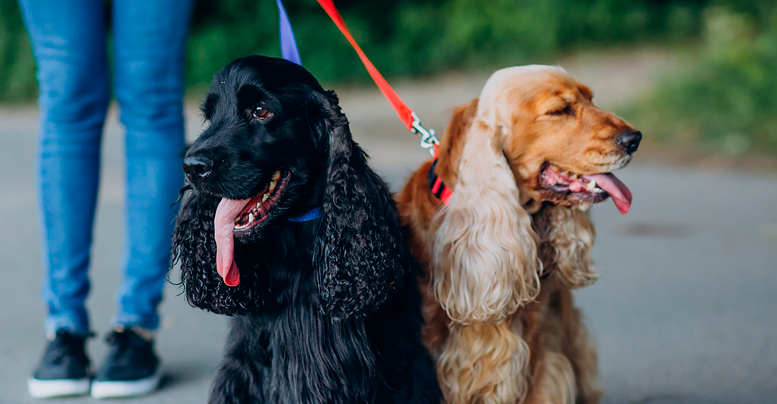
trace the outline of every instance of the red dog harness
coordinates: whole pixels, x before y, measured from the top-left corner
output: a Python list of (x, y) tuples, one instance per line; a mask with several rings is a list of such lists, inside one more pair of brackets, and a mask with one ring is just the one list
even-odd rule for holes
[(447, 204), (452, 194), (452, 190), (445, 185), (441, 179), (436, 175), (435, 170), (436, 166), (438, 162), (438, 158), (435, 158), (428, 172), (429, 187), (434, 195), (438, 198), (444, 203)]

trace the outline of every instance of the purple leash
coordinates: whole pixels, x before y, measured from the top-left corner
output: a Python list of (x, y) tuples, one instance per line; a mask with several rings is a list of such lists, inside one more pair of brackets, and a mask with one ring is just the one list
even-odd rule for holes
[[(291, 25), (287, 14), (281, 0), (276, 0), (279, 12), (280, 26), (280, 37), (282, 56), (285, 59), (301, 66), (301, 60)], [(319, 206), (298, 217), (288, 218), (290, 222), (305, 222), (315, 220), (322, 216), (322, 210)]]
[(287, 60), (297, 64), (301, 66), (301, 60), (290, 21), (281, 0), (276, 0), (279, 12), (280, 39), (281, 45), (282, 57)]

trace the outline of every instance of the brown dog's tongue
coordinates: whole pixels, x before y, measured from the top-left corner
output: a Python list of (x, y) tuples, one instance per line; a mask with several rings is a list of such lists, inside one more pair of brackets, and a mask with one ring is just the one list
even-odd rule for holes
[(240, 281), (240, 275), (239, 270), (234, 260), (234, 236), (233, 234), (235, 219), (251, 199), (238, 200), (234, 200), (223, 198), (217, 208), (214, 220), (215, 232), (215, 239), (217, 247), (217, 272), (223, 279), (226, 285), (231, 286), (237, 286)]
[(621, 214), (627, 214), (629, 210), (632, 199), (632, 195), (627, 187), (611, 173), (604, 174), (586, 175), (585, 177), (595, 181), (598, 186), (609, 194)]

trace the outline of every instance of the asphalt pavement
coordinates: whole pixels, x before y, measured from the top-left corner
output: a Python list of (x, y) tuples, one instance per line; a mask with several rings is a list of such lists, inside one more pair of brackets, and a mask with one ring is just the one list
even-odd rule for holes
[[(609, 201), (591, 209), (598, 234), (593, 254), (601, 277), (594, 285), (575, 293), (598, 347), (605, 403), (755, 403), (777, 403), (777, 175), (716, 168), (674, 167), (652, 163), (637, 152), (634, 163), (616, 174), (633, 191), (634, 201), (629, 215), (621, 216)], [(27, 396), (26, 381), (41, 354), (45, 341), (42, 325), (45, 312), (39, 297), (42, 274), (34, 184), (34, 155), (37, 128), (35, 107), (0, 107), (0, 268), (5, 277), (0, 287), (0, 369), (0, 403), (22, 404), (40, 402)], [(172, 271), (161, 309), (163, 320), (156, 344), (166, 373), (161, 390), (146, 398), (122, 400), (127, 403), (206, 403), (210, 383), (221, 358), (226, 332), (226, 318), (188, 307), (175, 284), (178, 275)], [(117, 125), (114, 107), (104, 135), (102, 173), (91, 271), (92, 291), (88, 304), (97, 337), (89, 342), (89, 353), (98, 364), (105, 353), (104, 337), (114, 308), (114, 295), (120, 281), (119, 260), (123, 235), (123, 130)], [(418, 139), (407, 133), (375, 89), (342, 91), (342, 104), (351, 121), (353, 134), (371, 155), (373, 164), (395, 189), (429, 155), (417, 146)], [(599, 60), (566, 66), (599, 93), (597, 101), (607, 107), (619, 104), (630, 91), (638, 91), (663, 64), (659, 54), (640, 61)], [(442, 131), (451, 108), (476, 96), (485, 80), (486, 74), (399, 84), (398, 90), (430, 126)], [(196, 136), (200, 121), (194, 104), (187, 111), (189, 138)], [(95, 402), (89, 397), (46, 401), (75, 404)]]

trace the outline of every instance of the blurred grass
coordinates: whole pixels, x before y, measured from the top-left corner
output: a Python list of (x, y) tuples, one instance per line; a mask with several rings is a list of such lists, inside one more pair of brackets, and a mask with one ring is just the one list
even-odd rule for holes
[[(649, 41), (681, 40), (698, 34), (701, 11), (707, 2), (695, 0), (542, 0), (392, 0), (337, 0), (337, 4), (354, 35), (379, 69), (388, 77), (417, 77), (453, 70), (484, 68), (525, 63), (540, 58), (547, 58), (571, 48), (594, 47)], [(207, 88), (214, 72), (235, 58), (251, 54), (280, 56), (277, 30), (278, 18), (275, 2), (268, 0), (198, 0), (195, 7), (186, 65), (187, 82), (195, 91)], [(369, 80), (355, 53), (314, 0), (286, 0), (285, 4), (295, 30), (304, 65), (325, 84), (361, 83)], [(33, 100), (36, 94), (32, 59), (15, 0), (0, 0), (0, 101)]]
[[(537, 57), (547, 57), (573, 47), (605, 46), (632, 42), (687, 38), (697, 33), (703, 2), (688, 0), (657, 1), (641, 0), (489, 0), (374, 0), (367, 2), (356, 0), (338, 0), (337, 5), (356, 39), (384, 75), (418, 77), (456, 69), (472, 69), (525, 63)], [(232, 59), (249, 54), (280, 55), (277, 34), (277, 13), (274, 2), (251, 0), (222, 0), (218, 2), (199, 1), (195, 11), (188, 63), (188, 80), (195, 86), (207, 86), (213, 73)], [(314, 0), (286, 0), (285, 4), (295, 30), (304, 65), (324, 83), (357, 83), (369, 80), (355, 53)]]
[[(570, 50), (639, 46), (649, 43), (682, 48), (688, 56), (684, 71), (656, 87), (648, 96), (619, 112), (642, 129), (646, 138), (736, 155), (758, 152), (777, 156), (777, 9), (774, 0), (421, 0), (336, 0), (337, 5), (357, 40), (386, 77), (420, 77), (456, 70), (486, 69), (548, 60)], [(235, 58), (251, 54), (280, 56), (277, 29), (279, 16), (272, 0), (198, 0), (195, 7), (186, 63), (186, 79), (193, 94), (205, 92), (214, 73)], [(303, 64), (327, 86), (369, 82), (369, 78), (354, 52), (314, 0), (285, 0), (300, 48)], [(33, 58), (15, 0), (0, 0), (0, 102), (32, 101), (36, 95)]]
[(35, 79), (35, 65), (28, 40), (24, 29), (16, 0), (0, 0), (0, 101), (23, 101), (33, 99), (37, 93), (37, 87)]
[(622, 115), (631, 121), (656, 140), (682, 147), (700, 147), (709, 152), (738, 156), (749, 154), (777, 155), (777, 6), (768, 2), (761, 3), (756, 12), (743, 8), (737, 3), (727, 4), (721, 3), (706, 9), (703, 18), (702, 45), (692, 59), (687, 60), (684, 71), (659, 86), (642, 100), (620, 111)]

